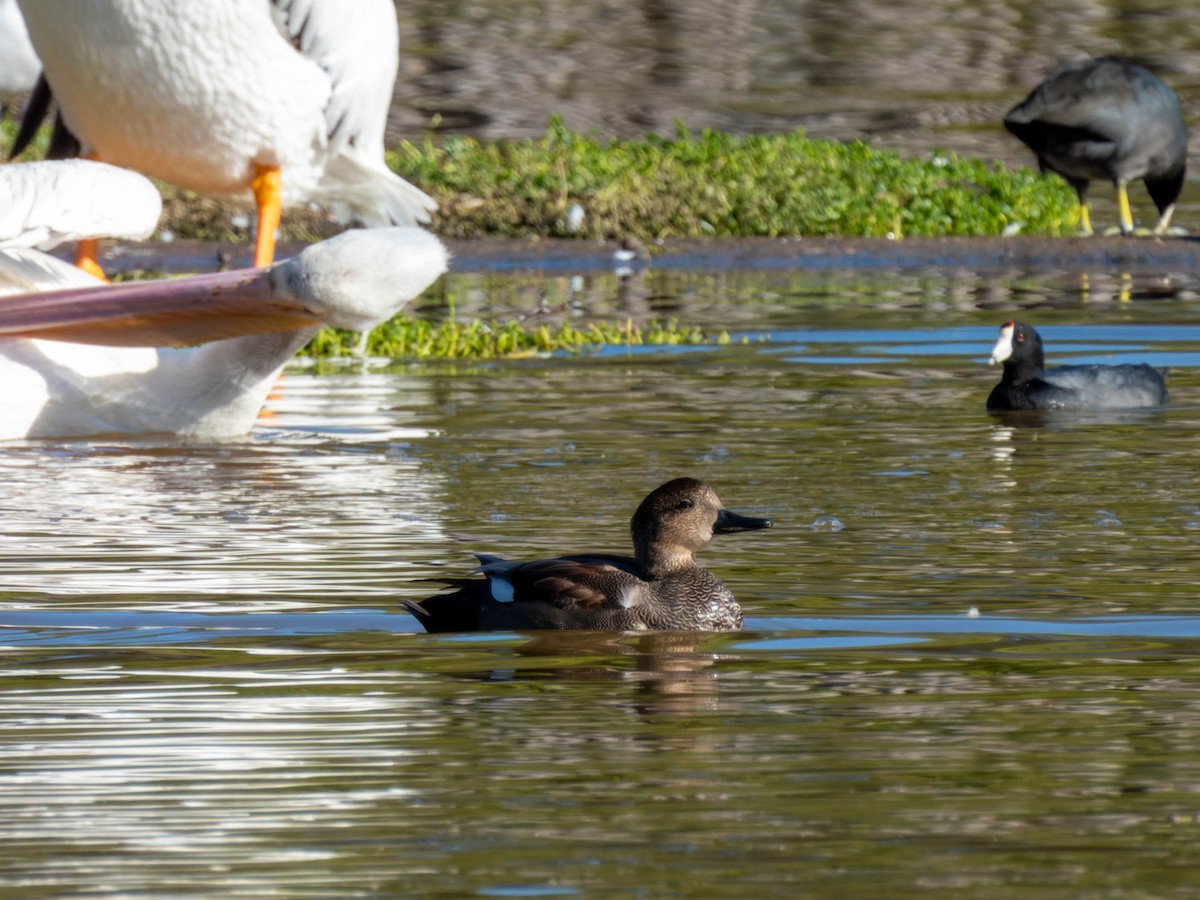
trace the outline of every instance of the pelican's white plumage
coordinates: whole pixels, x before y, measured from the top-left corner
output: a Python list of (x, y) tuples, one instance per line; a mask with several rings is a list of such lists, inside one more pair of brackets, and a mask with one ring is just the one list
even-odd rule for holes
[(207, 439), (236, 436), (249, 430), (285, 362), (324, 324), (362, 331), (388, 318), (445, 272), (447, 251), (433, 235), (414, 227), (354, 230), (306, 249), (299, 256), (264, 269), (245, 270), (154, 282), (143, 282), (9, 296), (0, 306), (0, 440), (122, 433), (165, 433)]
[(142, 240), (152, 234), (161, 214), (161, 195), (152, 182), (136, 172), (89, 160), (78, 159), (2, 165), (0, 169), (0, 248), (31, 247), (46, 250), (65, 242), (102, 237)]
[(32, 90), (41, 71), (41, 64), (31, 43), (27, 29), (16, 0), (0, 0), (0, 99), (8, 99), (14, 95)]
[(252, 182), (264, 170), (279, 167), (283, 206), (315, 200), (357, 216), (368, 225), (415, 225), (427, 221), (434, 204), (429, 197), (388, 170), (383, 159), (384, 128), (398, 66), (398, 33), (393, 0), (207, 0), (181, 3), (174, 0), (20, 0), (28, 28), (65, 123), (91, 154), (204, 194), (243, 201), (252, 198)]
[(105, 283), (100, 279), (73, 265), (35, 249), (20, 247), (0, 248), (0, 298), (15, 294), (42, 292), (77, 287), (90, 287)]

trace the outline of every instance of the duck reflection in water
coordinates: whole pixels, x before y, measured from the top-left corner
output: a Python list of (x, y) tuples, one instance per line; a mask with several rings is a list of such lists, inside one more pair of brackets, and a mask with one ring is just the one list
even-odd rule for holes
[(631, 521), (635, 557), (601, 554), (585, 554), (523, 563), (507, 561), (487, 554), (477, 554), (484, 579), (461, 579), (452, 583), (458, 589), (420, 601), (404, 601), (428, 632), (563, 629), (599, 631), (733, 631), (742, 629), (742, 610), (727, 586), (695, 561), (694, 554), (708, 545), (715, 535), (770, 528), (770, 520), (740, 515), (726, 510), (711, 487), (695, 478), (677, 478), (657, 488), (640, 504)]
[[(529, 639), (512, 648), (502, 644), (492, 649), (505, 660), (458, 672), (455, 677), (467, 682), (563, 684), (605, 682), (614, 685), (611, 701), (647, 718), (687, 716), (716, 708), (720, 703), (722, 677), (718, 662), (737, 659), (739, 655), (729, 649), (730, 642), (744, 640), (743, 634), (690, 631), (659, 631), (633, 634), (609, 631), (545, 630), (529, 633)], [(683, 732), (679, 736), (684, 746), (692, 746), (692, 737)]]

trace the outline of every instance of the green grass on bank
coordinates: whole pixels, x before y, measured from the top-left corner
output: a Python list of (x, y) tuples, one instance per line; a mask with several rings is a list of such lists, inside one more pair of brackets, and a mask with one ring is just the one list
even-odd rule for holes
[[(519, 322), (489, 323), (478, 320), (459, 322), (451, 320), (436, 322), (399, 315), (375, 329), (369, 336), (367, 355), (395, 359), (477, 359), (539, 355), (557, 352), (584, 353), (606, 346), (654, 345), (659, 346), (716, 344), (729, 343), (728, 333), (708, 335), (695, 326), (683, 326), (674, 321), (639, 326), (630, 320), (618, 323), (595, 323), (580, 329), (568, 323), (531, 325)], [(358, 333), (324, 328), (302, 352), (306, 355), (319, 358), (346, 357), (356, 352), (359, 340)]]
[(811, 236), (884, 236), (997, 235), (1019, 228), (1022, 233), (1061, 234), (1074, 232), (1078, 211), (1073, 192), (1062, 180), (945, 153), (912, 160), (862, 144), (810, 139), (801, 133), (737, 135), (707, 131), (694, 134), (681, 127), (675, 136), (608, 142), (572, 131), (555, 118), (544, 136), (536, 140), (483, 142), (464, 137), (402, 145), (388, 156), (389, 164), (440, 202), (432, 229), (443, 235), (460, 237), (548, 235), (567, 236), (567, 213), (577, 203), (586, 213), (576, 237), (657, 239), (666, 237)]
[[(882, 236), (998, 235), (1018, 229), (1025, 234), (1067, 234), (1075, 232), (1078, 211), (1073, 192), (1061, 179), (945, 153), (913, 160), (857, 142), (843, 143), (808, 138), (800, 132), (738, 135), (708, 131), (693, 134), (681, 126), (675, 136), (610, 141), (572, 131), (555, 117), (539, 139), (485, 142), (455, 135), (435, 143), (431, 133), (421, 144), (403, 143), (387, 154), (388, 164), (439, 201), (431, 229), (451, 237), (573, 236), (586, 239), (625, 238), (780, 236)], [(163, 184), (166, 227), (182, 238), (245, 240), (246, 233), (230, 226), (231, 207)], [(289, 209), (283, 221), (284, 239), (316, 240), (337, 230), (323, 214)], [(577, 232), (567, 231), (568, 210), (577, 203), (586, 213)], [(24, 158), (39, 158), (45, 149), (45, 132)], [(16, 125), (3, 122), (4, 145), (11, 143)]]

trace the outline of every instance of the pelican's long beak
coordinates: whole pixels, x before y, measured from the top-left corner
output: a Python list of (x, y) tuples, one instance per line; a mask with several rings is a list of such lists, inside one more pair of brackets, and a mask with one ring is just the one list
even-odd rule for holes
[(992, 351), (990, 359), (990, 364), (994, 365), (1003, 362), (1012, 356), (1013, 349), (1012, 342), (1014, 330), (1014, 323), (1010, 322), (1004, 325), (1000, 330), (1000, 336)]
[(319, 324), (316, 314), (294, 298), (276, 290), (269, 268), (233, 271), (172, 279), (107, 285), (10, 296), (0, 303), (0, 335), (35, 338), (111, 346), (187, 346), (220, 339), (287, 330)]
[(449, 255), (435, 236), (418, 228), (355, 229), (306, 248), (297, 256), (268, 267), (165, 280), (90, 287), (4, 297), (0, 305), (0, 334), (112, 346), (179, 347), (223, 339), (323, 325), (365, 330), (388, 318), (445, 272)]

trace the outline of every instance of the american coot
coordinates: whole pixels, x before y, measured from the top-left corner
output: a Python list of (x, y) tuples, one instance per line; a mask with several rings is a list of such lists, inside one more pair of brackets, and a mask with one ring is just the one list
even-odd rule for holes
[(1161, 216), (1155, 231), (1161, 233), (1169, 227), (1173, 209), (1184, 183), (1188, 136), (1176, 93), (1151, 72), (1129, 59), (1112, 56), (1071, 63), (1051, 74), (1025, 100), (1005, 114), (1004, 125), (1037, 155), (1041, 169), (1054, 171), (1076, 188), (1081, 206), (1081, 228), (1087, 234), (1093, 233), (1085, 195), (1091, 180), (1110, 180), (1117, 186), (1122, 233), (1134, 231), (1126, 184), (1142, 178)]
[(375, 226), (427, 223), (435, 201), (390, 171), (384, 161), (385, 127), (399, 64), (397, 16), (393, 0), (358, 0), (351, 15), (340, 1), (279, 2), (220, 0), (183, 4), (166, 0), (20, 0), (25, 21), (66, 127), (96, 158), (141, 171), (199, 193), (237, 200), (254, 199), (259, 211), (255, 266), (271, 263), (280, 208), (316, 201)]
[(1004, 364), (1003, 376), (988, 398), (987, 410), (1072, 409), (1122, 409), (1159, 406), (1166, 401), (1168, 394), (1164, 381), (1167, 371), (1144, 364), (1100, 365), (1072, 365), (1045, 369), (1042, 339), (1034, 328), (1021, 322), (1009, 321), (1000, 328), (1000, 336), (992, 352), (991, 362)]
[(476, 553), (484, 579), (455, 580), (458, 590), (405, 604), (428, 632), (553, 629), (616, 631), (653, 630), (724, 631), (741, 630), (743, 618), (740, 607), (726, 586), (694, 560), (694, 553), (708, 545), (715, 535), (769, 528), (771, 521), (739, 515), (724, 509), (713, 489), (695, 478), (677, 478), (657, 488), (640, 504), (631, 521), (635, 557), (589, 554), (521, 563)]

